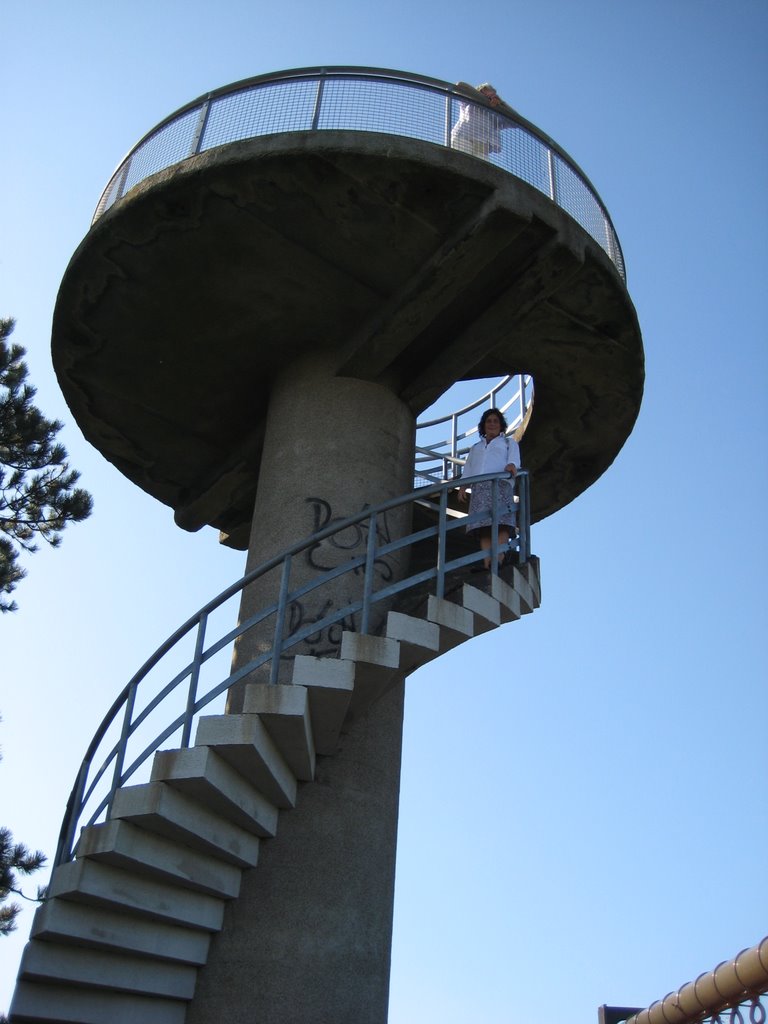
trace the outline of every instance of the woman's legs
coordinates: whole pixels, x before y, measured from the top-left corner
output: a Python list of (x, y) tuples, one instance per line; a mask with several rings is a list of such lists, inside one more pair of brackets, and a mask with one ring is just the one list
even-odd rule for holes
[[(499, 526), (498, 537), (498, 544), (499, 548), (498, 557), (498, 564), (501, 565), (505, 556), (510, 537), (510, 528), (505, 525)], [(492, 545), (491, 531), (490, 528), (484, 528), (480, 533), (480, 544), (481, 550), (489, 553), (484, 562), (486, 568), (490, 568), (491, 559), (490, 552)]]

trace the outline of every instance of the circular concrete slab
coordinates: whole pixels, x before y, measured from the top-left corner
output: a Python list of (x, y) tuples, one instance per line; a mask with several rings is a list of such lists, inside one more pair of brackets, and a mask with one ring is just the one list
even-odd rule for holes
[(576, 497), (610, 465), (632, 429), (643, 393), (643, 350), (635, 312), (619, 273), (597, 243), (548, 198), (511, 175), (481, 160), (419, 141), (370, 133), (331, 131), (286, 133), (223, 146), (158, 173), (132, 190), (95, 224), (73, 256), (60, 290), (53, 323), (53, 359), (64, 395), (85, 436), (130, 479), (175, 510), (177, 523), (191, 530), (208, 523), (231, 535), (231, 543), (246, 547), (272, 379), (279, 370), (307, 351), (322, 353), (335, 374), (383, 383), (419, 414), (457, 380), (530, 371), (536, 386), (535, 411), (523, 445), (524, 462), (533, 475), (534, 519), (549, 515)]

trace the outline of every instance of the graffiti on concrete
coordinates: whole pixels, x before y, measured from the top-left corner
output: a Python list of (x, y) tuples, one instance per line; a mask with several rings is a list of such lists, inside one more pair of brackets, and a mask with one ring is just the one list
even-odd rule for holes
[[(333, 597), (328, 597), (322, 587), (302, 599), (291, 601), (288, 609), (287, 634), (290, 638), (315, 623), (321, 623), (335, 608), (352, 604), (361, 597), (361, 584), (365, 568), (364, 561), (328, 585), (334, 587)], [(306, 551), (306, 562), (315, 572), (324, 573), (337, 568), (354, 558), (365, 555), (370, 529), (370, 520), (364, 520), (311, 546)], [(358, 631), (359, 613), (351, 612), (340, 621), (320, 627), (306, 636), (297, 647), (290, 648), (281, 656), (289, 661), (298, 653), (322, 656), (338, 654), (343, 631)], [(305, 499), (312, 512), (312, 532), (316, 533), (335, 523), (342, 523), (347, 516), (334, 516), (331, 504), (318, 496)], [(394, 569), (387, 556), (377, 556), (374, 561), (374, 572), (381, 582), (386, 583), (394, 579)], [(391, 539), (390, 526), (385, 515), (376, 518), (376, 547), (389, 543)]]
[[(366, 549), (370, 527), (370, 520), (363, 520), (346, 529), (327, 538), (308, 548), (306, 557), (312, 568), (323, 572), (337, 567), (340, 563), (339, 552), (349, 557), (351, 553), (363, 554)], [(326, 500), (316, 497), (310, 497), (304, 500), (312, 506), (313, 520), (313, 532), (317, 532), (336, 522), (341, 523), (346, 516), (333, 516), (332, 506)], [(386, 513), (376, 518), (376, 545), (380, 546), (388, 543), (392, 539)], [(383, 581), (388, 582), (394, 577), (393, 569), (386, 556), (374, 558), (374, 569)], [(364, 565), (359, 565), (353, 570), (358, 576), (364, 572)]]
[[(357, 632), (357, 614), (351, 613), (342, 619), (329, 625), (323, 626), (305, 637), (300, 648), (287, 651), (281, 656), (287, 660), (292, 660), (297, 653), (307, 654), (313, 656), (324, 656), (337, 654), (341, 643), (342, 633), (346, 631)], [(315, 623), (319, 623), (333, 610), (334, 602), (328, 597), (315, 612), (310, 613), (302, 601), (292, 601), (288, 608), (288, 635), (292, 636)]]

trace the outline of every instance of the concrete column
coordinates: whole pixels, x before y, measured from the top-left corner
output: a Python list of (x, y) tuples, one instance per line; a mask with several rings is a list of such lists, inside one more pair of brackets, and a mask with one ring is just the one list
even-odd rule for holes
[[(407, 492), (413, 488), (413, 453), (415, 422), (410, 410), (384, 386), (352, 378), (333, 376), (325, 357), (313, 356), (292, 363), (272, 386), (247, 564), (248, 570), (323, 527), (387, 499)], [(366, 550), (367, 529), (358, 526), (303, 553), (293, 562), (291, 589)], [(362, 572), (344, 575), (332, 584), (291, 603), (288, 612), (289, 633), (319, 620), (333, 608), (344, 606), (362, 593)], [(290, 682), (294, 654), (337, 655), (342, 629), (359, 629), (359, 621), (352, 617), (344, 623), (320, 629), (281, 660), (280, 681)], [(275, 571), (246, 590), (241, 606), (240, 622), (277, 600), (279, 571)], [(235, 668), (245, 664), (272, 645), (275, 624), (271, 620), (239, 640), (235, 656)], [(377, 526), (378, 540), (405, 535), (411, 523), (408, 509), (387, 514)], [(377, 578), (383, 583), (401, 577), (405, 559), (391, 556), (376, 562)], [(242, 684), (231, 691), (227, 710), (237, 712), (242, 708)], [(379, 605), (371, 629), (381, 622), (387, 610)]]
[(316, 782), (301, 786), (296, 809), (281, 813), (277, 837), (262, 843), (259, 867), (245, 873), (239, 898), (227, 906), (223, 930), (213, 940), (207, 964), (200, 972), (194, 999), (187, 1013), (186, 1024), (211, 1024), (214, 1020), (236, 1024), (383, 1024), (387, 1021), (404, 687), (400, 684), (367, 710), (342, 737), (337, 756), (319, 759)]
[[(346, 726), (336, 756), (319, 758), (315, 783), (301, 786), (296, 809), (281, 813), (277, 838), (263, 842), (259, 867), (245, 874), (240, 897), (228, 906), (223, 931), (216, 937), (187, 1016), (188, 1024), (225, 1020), (233, 1024), (383, 1024), (387, 1017), (404, 688), (402, 682)], [(387, 389), (375, 383), (333, 376), (322, 357), (309, 357), (293, 364), (273, 383), (248, 558), (249, 569), (334, 521), (413, 489), (414, 419), (408, 408)], [(298, 556), (292, 570), (291, 589), (366, 551), (367, 529), (355, 528)], [(331, 586), (294, 602), (290, 609), (292, 629), (317, 621), (362, 592), (363, 572), (338, 578)], [(358, 621), (319, 630), (294, 653), (337, 656), (343, 628), (359, 629)], [(277, 572), (249, 587), (241, 604), (241, 622), (277, 599)], [(272, 645), (272, 621), (265, 628), (255, 627), (239, 639), (234, 666), (244, 665)], [(410, 509), (387, 515), (377, 527), (378, 539), (402, 537), (410, 528)], [(407, 559), (388, 556), (375, 566), (381, 583), (402, 578)], [(238, 713), (250, 675), (229, 693), (228, 712)], [(280, 682), (291, 682), (292, 658), (282, 660)], [(379, 605), (370, 625), (374, 631), (387, 609)]]

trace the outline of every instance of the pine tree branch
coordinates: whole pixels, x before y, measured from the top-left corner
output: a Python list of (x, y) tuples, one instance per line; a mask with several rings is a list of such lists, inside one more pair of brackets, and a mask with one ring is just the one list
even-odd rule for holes
[(15, 325), (11, 318), (0, 318), (0, 612), (16, 611), (16, 603), (5, 599), (27, 573), (17, 564), (20, 553), (32, 554), (38, 549), (35, 541), (41, 538), (54, 548), (61, 544), (61, 535), (69, 524), (82, 521), (91, 514), (93, 503), (89, 493), (76, 485), (80, 475), (68, 466), (66, 448), (55, 439), (63, 426), (60, 420), (48, 420), (33, 403), (37, 390), (29, 383), (24, 347), (7, 343)]

